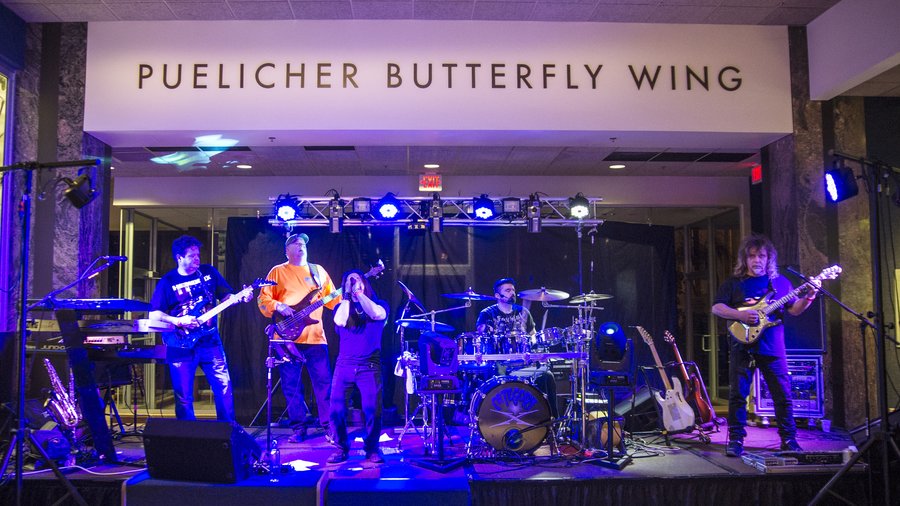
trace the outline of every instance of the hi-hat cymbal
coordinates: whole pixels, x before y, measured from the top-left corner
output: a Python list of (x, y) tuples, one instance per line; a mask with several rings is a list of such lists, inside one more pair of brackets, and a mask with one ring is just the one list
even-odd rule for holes
[(452, 332), (453, 328), (451, 325), (435, 321), (432, 328), (432, 321), (423, 319), (399, 319), (394, 322), (397, 325), (412, 329), (439, 332)]
[(543, 288), (537, 289), (525, 290), (518, 293), (521, 298), (525, 300), (534, 301), (549, 302), (563, 300), (569, 297), (568, 293), (562, 291)]
[(592, 293), (578, 295), (569, 300), (569, 302), (574, 304), (587, 303), (596, 301), (601, 300), (605, 300), (613, 298), (613, 295), (608, 294), (596, 293), (590, 292)]
[(476, 293), (471, 287), (466, 292), (456, 293), (447, 293), (443, 294), (444, 297), (454, 299), (467, 300), (490, 301), (494, 301), (496, 297)]

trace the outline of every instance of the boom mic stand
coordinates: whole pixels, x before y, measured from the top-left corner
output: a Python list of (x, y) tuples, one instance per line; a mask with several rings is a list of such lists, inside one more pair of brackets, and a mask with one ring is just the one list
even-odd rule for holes
[(872, 432), (870, 437), (859, 450), (818, 493), (809, 504), (814, 506), (829, 493), (849, 502), (831, 490), (837, 482), (866, 454), (874, 447), (881, 459), (881, 476), (883, 488), (883, 504), (891, 504), (891, 478), (889, 470), (889, 450), (892, 450), (895, 457), (900, 458), (900, 450), (892, 438), (887, 401), (887, 379), (885, 357), (885, 331), (883, 321), (884, 314), (880, 260), (881, 242), (879, 234), (880, 226), (880, 214), (878, 196), (882, 189), (881, 175), (885, 172), (900, 172), (900, 169), (839, 153), (833, 153), (833, 156), (859, 163), (864, 172), (868, 189), (870, 222), (870, 259), (872, 267), (872, 290), (874, 310), (870, 321), (838, 301), (831, 294), (827, 295), (860, 320), (861, 328), (872, 327), (875, 337), (876, 373), (876, 386), (881, 422), (877, 431)]
[(23, 479), (23, 456), (26, 438), (42, 455), (58, 479), (66, 488), (68, 492), (80, 505), (87, 506), (87, 504), (71, 483), (62, 473), (40, 444), (36, 442), (31, 432), (26, 428), (24, 411), (25, 403), (25, 389), (26, 379), (25, 375), (27, 328), (29, 258), (31, 234), (31, 195), (33, 188), (33, 174), (34, 170), (100, 165), (100, 159), (43, 163), (33, 162), (19, 163), (6, 167), (0, 167), (0, 172), (25, 170), (25, 184), (20, 207), (22, 226), (20, 297), (19, 304), (20, 312), (19, 317), (18, 364), (18, 377), (17, 381), (18, 395), (16, 418), (17, 424), (14, 435), (10, 441), (10, 447), (0, 472), (5, 473), (11, 452), (15, 451), (16, 506), (22, 505)]

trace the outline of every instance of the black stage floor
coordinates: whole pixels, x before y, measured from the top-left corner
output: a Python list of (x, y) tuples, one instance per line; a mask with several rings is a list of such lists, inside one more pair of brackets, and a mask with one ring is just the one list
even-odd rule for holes
[[(627, 438), (627, 452), (633, 461), (619, 471), (596, 464), (598, 459), (581, 455), (573, 445), (561, 445), (561, 456), (551, 457), (548, 444), (536, 449), (535, 455), (499, 460), (469, 461), (447, 472), (432, 471), (416, 464), (425, 454), (422, 438), (415, 433), (406, 433), (398, 450), (397, 429), (388, 428), (382, 434), (385, 464), (376, 465), (364, 460), (361, 440), (354, 441), (349, 461), (329, 466), (325, 461), (334, 450), (321, 433), (312, 435), (302, 442), (290, 443), (287, 429), (272, 429), (281, 452), (281, 462), (299, 470), (251, 477), (229, 485), (151, 479), (144, 468), (143, 442), (139, 436), (126, 436), (116, 443), (120, 459), (133, 464), (129, 466), (98, 465), (90, 469), (67, 469), (67, 475), (91, 505), (213, 504), (217, 506), (263, 504), (376, 506), (380, 505), (507, 505), (552, 504), (579, 505), (616, 504), (806, 504), (836, 471), (819, 466), (782, 466), (763, 473), (738, 459), (724, 456), (725, 431), (711, 432), (711, 443), (702, 443), (694, 433), (672, 436), (669, 445), (661, 435), (647, 434)], [(25, 504), (51, 504), (65, 493), (51, 473), (27, 474), (23, 494)], [(826, 432), (801, 429), (798, 439), (805, 451), (827, 452), (843, 450), (854, 444), (845, 432)], [(866, 504), (869, 472), (853, 471), (844, 478), (836, 489), (859, 504)], [(751, 427), (746, 443), (748, 452), (777, 451), (779, 442), (776, 429)], [(465, 456), (465, 441), (469, 435), (466, 427), (449, 427), (452, 443), (445, 444), (446, 457)], [(15, 484), (7, 481), (0, 490), (1, 504), (14, 504)], [(199, 453), (181, 464), (186, 467), (212, 465)], [(249, 428), (264, 449), (266, 444), (266, 430)], [(837, 499), (829, 498), (823, 504), (837, 504)], [(62, 504), (75, 504), (67, 498)]]

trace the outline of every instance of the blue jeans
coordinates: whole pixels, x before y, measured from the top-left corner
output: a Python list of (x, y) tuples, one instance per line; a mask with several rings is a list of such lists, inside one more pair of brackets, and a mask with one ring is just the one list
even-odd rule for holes
[(792, 402), (790, 396), (790, 380), (786, 358), (765, 355), (751, 354), (743, 346), (732, 343), (730, 353), (730, 384), (728, 425), (730, 440), (742, 440), (746, 436), (747, 414), (746, 398), (749, 394), (754, 371), (757, 367), (765, 380), (771, 394), (775, 410), (775, 418), (779, 425), (778, 432), (782, 440), (792, 439), (796, 438), (796, 424), (794, 419)]
[(292, 424), (301, 423), (309, 412), (309, 408), (306, 404), (301, 381), (302, 368), (307, 366), (316, 400), (318, 418), (321, 427), (328, 429), (329, 419), (329, 406), (331, 391), (331, 372), (327, 345), (317, 344), (296, 344), (295, 346), (305, 362), (304, 364), (281, 364), (282, 391), (288, 404), (288, 415)]
[(223, 347), (220, 345), (207, 347), (198, 346), (191, 350), (169, 350), (169, 367), (175, 399), (175, 411), (177, 419), (184, 420), (191, 420), (196, 419), (193, 404), (193, 390), (195, 373), (198, 366), (203, 370), (213, 393), (218, 421), (234, 421), (235, 417), (233, 393), (229, 371)]
[(331, 421), (336, 442), (344, 451), (348, 451), (350, 446), (348, 439), (346, 420), (346, 403), (353, 384), (359, 389), (365, 424), (364, 448), (367, 455), (377, 452), (378, 448), (382, 422), (382, 381), (380, 364), (374, 363), (355, 364), (351, 363), (343, 363), (339, 361), (336, 366), (332, 384)]

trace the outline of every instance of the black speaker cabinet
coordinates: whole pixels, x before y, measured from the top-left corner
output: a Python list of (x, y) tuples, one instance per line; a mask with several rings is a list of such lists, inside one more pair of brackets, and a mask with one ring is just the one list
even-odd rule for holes
[(152, 478), (161, 479), (221, 483), (233, 483), (247, 478), (251, 471), (253, 460), (261, 455), (260, 446), (241, 426), (229, 422), (185, 420), (158, 418), (148, 418), (143, 434), (143, 439), (148, 471)]
[(649, 388), (645, 385), (640, 387), (632, 397), (617, 402), (615, 408), (616, 416), (624, 420), (626, 430), (634, 432), (650, 431), (659, 429), (660, 425), (656, 402)]
[[(826, 340), (825, 317), (823, 296), (817, 296), (809, 308), (799, 316), (784, 315), (784, 328), (785, 346), (787, 352), (798, 354), (821, 353), (826, 352)], [(785, 270), (784, 273), (794, 286), (798, 286), (803, 283), (801, 279)]]

